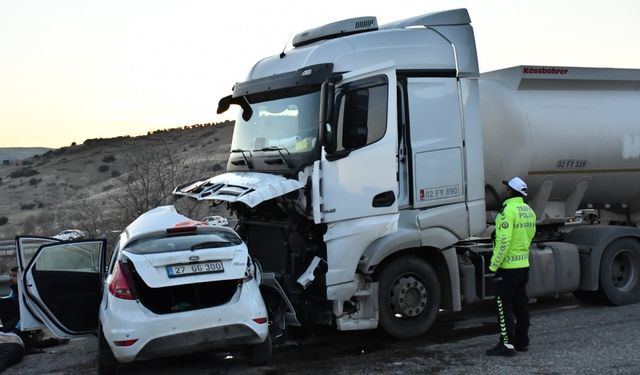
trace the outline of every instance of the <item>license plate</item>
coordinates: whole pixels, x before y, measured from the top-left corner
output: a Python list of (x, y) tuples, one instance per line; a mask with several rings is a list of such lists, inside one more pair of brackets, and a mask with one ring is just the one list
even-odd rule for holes
[(171, 278), (192, 275), (196, 274), (213, 273), (224, 272), (223, 265), (221, 261), (211, 261), (211, 262), (184, 264), (171, 265), (166, 267), (168, 276)]

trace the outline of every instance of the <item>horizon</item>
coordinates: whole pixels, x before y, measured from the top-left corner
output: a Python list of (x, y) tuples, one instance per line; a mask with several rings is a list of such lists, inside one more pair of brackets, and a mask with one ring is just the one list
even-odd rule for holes
[(89, 139), (144, 135), (151, 131), (201, 123), (214, 123), (235, 119), (235, 108), (222, 116), (215, 114), (218, 99), (229, 94), (235, 82), (243, 81), (253, 64), (264, 57), (279, 54), (285, 45), (290, 49), (293, 35), (308, 29), (343, 19), (367, 15), (376, 16), (381, 24), (436, 11), (458, 8), (468, 8), (475, 32), (480, 70), (484, 72), (518, 65), (563, 67), (576, 66), (640, 69), (640, 52), (635, 46), (640, 32), (634, 27), (640, 13), (640, 2), (625, 0), (608, 7), (592, 0), (581, 2), (541, 0), (534, 3), (518, 0), (506, 3), (496, 0), (487, 0), (478, 5), (471, 1), (401, 1), (393, 5), (380, 1), (347, 3), (328, 0), (308, 15), (307, 8), (291, 0), (226, 4), (207, 1), (150, 0), (101, 2), (97, 0), (23, 1), (0, 0), (0, 48), (4, 53), (0, 65), (0, 125), (3, 130), (0, 147), (37, 147), (60, 148)]

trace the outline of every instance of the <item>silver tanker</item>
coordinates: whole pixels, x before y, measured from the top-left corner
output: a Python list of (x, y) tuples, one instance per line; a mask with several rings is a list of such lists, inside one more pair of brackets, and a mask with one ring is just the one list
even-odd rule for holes
[(543, 222), (563, 222), (573, 217), (578, 209), (599, 209), (600, 222), (640, 222), (640, 70), (599, 68), (553, 67), (531, 67), (521, 66), (482, 74), (480, 81), (480, 97), (484, 143), (484, 158), (488, 206), (494, 206), (496, 193), (504, 189), (501, 180), (506, 176), (521, 176), (527, 179), (532, 198), (530, 202)]

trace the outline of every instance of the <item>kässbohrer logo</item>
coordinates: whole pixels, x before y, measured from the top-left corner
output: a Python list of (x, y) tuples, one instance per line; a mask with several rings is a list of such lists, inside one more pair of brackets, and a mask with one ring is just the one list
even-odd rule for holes
[(555, 68), (533, 67), (523, 67), (523, 74), (542, 74), (559, 75), (563, 75), (568, 73), (568, 69), (564, 68)]

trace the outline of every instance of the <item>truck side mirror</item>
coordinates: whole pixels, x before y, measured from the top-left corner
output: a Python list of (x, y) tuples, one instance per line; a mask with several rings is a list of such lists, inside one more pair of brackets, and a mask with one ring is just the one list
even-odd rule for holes
[(246, 97), (241, 97), (233, 98), (232, 95), (228, 95), (228, 96), (221, 98), (218, 103), (217, 114), (221, 114), (227, 111), (232, 103), (241, 106), (242, 110), (242, 117), (244, 121), (248, 121), (252, 117), (253, 111), (251, 107), (245, 98)]
[(321, 85), (319, 119), (320, 141), (327, 153), (335, 152), (336, 146), (334, 127), (334, 106), (335, 84), (327, 80)]

